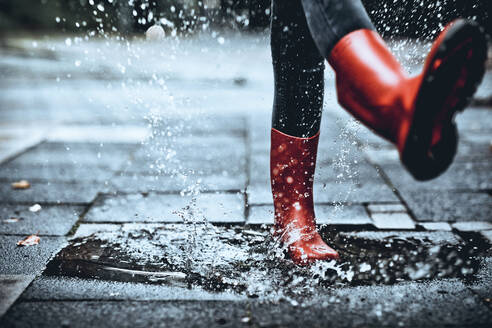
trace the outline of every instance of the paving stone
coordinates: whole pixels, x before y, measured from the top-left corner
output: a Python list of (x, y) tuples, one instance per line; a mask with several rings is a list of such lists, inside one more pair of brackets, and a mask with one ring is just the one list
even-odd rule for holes
[(470, 133), (466, 135), (466, 139), (462, 138), (459, 143), (458, 151), (455, 157), (454, 161), (461, 162), (469, 162), (488, 161), (492, 161), (492, 152), (490, 147), (492, 140), (492, 134), (478, 134)]
[[(10, 122), (5, 123), (0, 123), (0, 139), (3, 141), (0, 145), (0, 163), (5, 161), (18, 155), (30, 147), (32, 147), (41, 142), (45, 132), (45, 128), (37, 126), (33, 127), (31, 124), (28, 128), (25, 124), (17, 125)], [(26, 128), (30, 131), (29, 136), (25, 132)]]
[(319, 161), (316, 173), (315, 180), (322, 183), (331, 183), (329, 182), (359, 184), (372, 183), (376, 184), (380, 183), (384, 185), (384, 181), (380, 175), (378, 169), (361, 159), (358, 164), (348, 163), (344, 163), (344, 161), (339, 161), (323, 163)]
[(250, 157), (250, 165), (249, 169), (250, 183), (255, 184), (255, 183), (270, 184), (270, 166), (269, 149), (264, 152), (260, 153), (256, 152)]
[[(365, 210), (363, 206), (359, 205), (331, 206), (333, 205), (315, 205), (316, 220), (317, 224), (340, 225), (363, 225), (372, 224), (372, 221)], [(249, 216), (247, 222), (249, 224), (273, 224), (273, 220), (274, 216), (273, 211), (273, 206), (269, 205), (262, 205), (258, 206), (251, 206), (249, 209)]]
[(171, 180), (167, 177), (156, 175), (125, 174), (121, 173), (112, 178), (109, 187), (111, 192), (134, 193), (141, 193), (155, 191), (179, 191), (184, 189), (186, 185), (181, 179), (177, 178)]
[(245, 296), (230, 293), (220, 292), (208, 292), (198, 288), (192, 289), (152, 284), (125, 282), (106, 281), (91, 279), (83, 279), (67, 277), (56, 277), (43, 275), (36, 279), (29, 287), (22, 296), (22, 300), (42, 300), (46, 301), (57, 300), (119, 300), (123, 301), (132, 300), (148, 301), (149, 300), (159, 300), (170, 301), (185, 300), (198, 302), (201, 301), (234, 301), (245, 299)]
[(50, 130), (47, 137), (48, 140), (54, 142), (83, 142), (106, 143), (140, 143), (150, 136), (150, 129), (145, 126), (134, 126), (128, 125), (124, 126), (102, 125), (65, 125), (56, 127)]
[(424, 228), (425, 229), (431, 231), (452, 231), (452, 228), (450, 224), (446, 222), (422, 222), (418, 224), (422, 225)]
[(488, 222), (474, 221), (468, 221), (466, 222), (459, 222), (452, 224), (453, 228), (457, 229), (457, 230), (465, 232), (474, 231), (488, 230), (492, 230), (492, 223)]
[[(242, 325), (241, 319), (251, 317), (251, 308), (248, 303), (236, 302), (190, 302), (186, 301), (176, 302), (103, 302), (88, 301), (82, 302), (23, 302), (12, 308), (0, 322), (1, 326), (16, 327), (35, 325), (39, 327), (52, 327), (58, 325), (74, 327), (112, 327), (116, 326), (123, 327), (145, 327), (165, 325), (167, 326), (194, 327), (204, 326), (209, 327), (232, 327)], [(35, 319), (36, 315), (43, 315), (44, 320), (39, 321), (39, 317)]]
[(247, 176), (243, 172), (238, 174), (209, 174), (201, 176), (195, 175), (185, 178), (180, 176), (172, 177), (155, 175), (119, 174), (111, 179), (109, 187), (112, 192), (137, 193), (157, 191), (164, 192), (179, 192), (187, 189), (199, 181), (200, 189), (206, 191), (220, 191), (245, 190)]
[(368, 205), (368, 209), (370, 213), (389, 213), (402, 212), (406, 212), (406, 209), (404, 205), (400, 203), (396, 204), (370, 204)]
[[(245, 157), (246, 149), (244, 141), (238, 138), (234, 138), (230, 140), (226, 138), (222, 138), (221, 142), (217, 142), (211, 141), (211, 144), (202, 144), (208, 139), (200, 136), (201, 144), (194, 144), (190, 141), (196, 139), (190, 137), (187, 143), (181, 142), (155, 149), (149, 147), (151, 146), (143, 147), (136, 151), (132, 157), (135, 163), (134, 168), (129, 168), (128, 171), (143, 172), (151, 165), (157, 163), (162, 163), (165, 168), (188, 167), (194, 167), (202, 161), (201, 165), (215, 167), (222, 170), (228, 168), (223, 164), (236, 164), (242, 168)], [(143, 168), (138, 167), (142, 164)]]
[[(135, 158), (144, 158), (155, 159), (162, 158), (163, 154), (163, 150), (188, 150), (185, 152), (176, 152), (175, 156), (180, 159), (186, 159), (190, 160), (200, 158), (212, 159), (217, 156), (224, 156), (228, 154), (233, 158), (243, 156), (246, 150), (244, 135), (224, 135), (215, 133), (194, 135), (191, 133), (185, 132), (165, 140), (157, 140), (165, 143), (163, 144), (155, 144), (150, 140), (138, 148), (135, 154)], [(217, 118), (220, 123), (220, 117)]]
[[(355, 136), (348, 136), (341, 131), (336, 138), (322, 137), (319, 144), (317, 159), (317, 170), (322, 169), (325, 164), (332, 163), (337, 167), (346, 169), (349, 172), (356, 172), (355, 168), (359, 165), (361, 165), (363, 171), (365, 165), (369, 165), (365, 159), (361, 150), (355, 143), (357, 143)], [(369, 170), (372, 176), (374, 170)]]
[[(157, 146), (154, 149), (152, 145), (138, 149), (133, 156), (133, 159), (126, 164), (123, 168), (123, 172), (127, 174), (135, 173), (143, 175), (155, 174), (160, 167), (164, 174), (172, 173), (189, 174), (191, 173), (203, 175), (212, 174), (221, 174), (225, 173), (231, 175), (242, 173), (246, 174), (246, 149), (244, 139), (239, 137), (193, 136), (183, 136), (182, 138), (178, 138), (171, 143)], [(170, 158), (166, 159), (168, 153)]]
[(361, 231), (359, 232), (339, 232), (338, 234), (343, 238), (381, 242), (385, 242), (390, 238), (396, 238), (404, 240), (418, 240), (421, 245), (435, 246), (458, 245), (462, 243), (461, 239), (456, 235), (451, 232), (443, 231), (370, 231)]
[[(27, 235), (37, 233), (40, 235), (51, 235), (62, 236), (67, 234), (78, 219), (84, 210), (84, 206), (52, 205), (44, 205), (40, 211), (36, 212), (31, 212), (28, 205), (13, 205), (5, 204), (0, 207), (0, 234), (16, 234)], [(20, 219), (17, 221), (11, 219), (11, 218)]]
[(273, 205), (252, 205), (254, 206), (249, 206), (249, 214), (247, 220), (247, 224), (255, 224), (259, 225), (264, 224), (273, 224), (274, 220), (274, 212)]
[[(356, 185), (351, 183), (315, 183), (314, 190), (314, 197), (315, 203), (332, 203), (336, 202), (359, 203), (382, 202), (399, 202), (398, 198), (386, 184), (378, 183), (364, 183), (360, 185)], [(247, 188), (248, 196), (248, 203), (253, 205), (258, 204), (273, 204), (273, 201), (270, 186), (265, 184), (252, 184)]]
[(425, 283), (406, 283), (393, 286), (364, 286), (352, 288), (335, 289), (332, 293), (304, 307), (294, 305), (288, 302), (271, 303), (258, 301), (245, 301), (231, 302), (227, 301), (201, 302), (178, 301), (168, 302), (124, 302), (93, 301), (19, 302), (10, 309), (0, 322), (4, 326), (26, 326), (34, 324), (41, 327), (49, 327), (60, 325), (75, 327), (100, 326), (143, 327), (163, 325), (188, 327), (205, 326), (214, 327), (218, 326), (233, 327), (251, 324), (255, 326), (266, 327), (280, 326), (285, 327), (314, 326), (324, 326), (328, 321), (332, 327), (372, 327), (391, 326), (397, 323), (402, 326), (460, 327), (464, 326), (485, 327), (492, 322), (492, 313), (463, 284), (456, 280)]
[(81, 183), (55, 182), (38, 182), (32, 183), (29, 189), (15, 190), (10, 187), (13, 180), (10, 181), (5, 181), (0, 183), (0, 193), (1, 195), (0, 202), (4, 202), (13, 203), (17, 202), (28, 203), (72, 203), (82, 203), (84, 204), (92, 202), (98, 192), (104, 192), (107, 188), (103, 182), (93, 183), (89, 182)]
[(82, 154), (88, 155), (91, 154), (98, 156), (98, 152), (101, 160), (107, 156), (119, 154), (128, 154), (135, 151), (141, 147), (141, 143), (119, 143), (97, 142), (70, 142), (64, 141), (62, 142), (43, 142), (22, 155), (32, 155), (44, 153), (47, 154), (53, 152), (57, 153), (59, 152), (69, 157), (73, 155), (76, 156)]
[(364, 148), (364, 153), (369, 162), (380, 165), (390, 163), (395, 164), (400, 162), (398, 151), (394, 148), (389, 148), (373, 147), (369, 146), (369, 147)]
[(488, 304), (488, 305), (492, 310), (492, 257), (484, 257), (482, 260), (481, 266), (478, 272), (472, 281), (467, 286), (475, 293), (479, 296), (484, 304)]
[(362, 125), (360, 127), (356, 132), (356, 136), (359, 142), (363, 144), (363, 149), (368, 148), (385, 149), (383, 148), (390, 149), (394, 149), (394, 145), (385, 139), (374, 133), (374, 132)]
[(49, 259), (65, 245), (65, 238), (61, 237), (41, 237), (40, 243), (38, 245), (21, 247), (16, 245), (17, 241), (21, 240), (23, 237), (15, 236), (6, 236), (0, 235), (0, 274), (21, 274), (36, 275), (40, 273), (44, 268)]
[(375, 213), (371, 215), (375, 226), (379, 229), (392, 229), (396, 230), (405, 229), (414, 229), (416, 228), (415, 224), (411, 218), (407, 213)]
[[(490, 150), (490, 135), (484, 135), (486, 136), (485, 140), (473, 140), (470, 134), (466, 134), (466, 140), (460, 137), (457, 154), (455, 155), (454, 162), (465, 162), (490, 161), (492, 158), (492, 153)], [(368, 147), (363, 150), (365, 155), (371, 163), (382, 165), (389, 164), (400, 165), (400, 160), (398, 152), (394, 147), (388, 148), (382, 148)]]
[(363, 206), (355, 205), (332, 206), (326, 205), (322, 205), (316, 206), (315, 204), (315, 209), (319, 224), (338, 225), (365, 225), (372, 224), (372, 220), (370, 218), (368, 214)]
[(112, 170), (120, 169), (124, 162), (128, 160), (131, 152), (135, 150), (138, 145), (133, 144), (83, 143), (67, 143), (45, 142), (13, 159), (9, 164), (14, 165), (66, 165), (95, 166), (106, 167)]
[[(101, 196), (91, 208), (85, 216), (83, 221), (94, 222), (182, 222), (181, 217), (175, 212), (178, 211), (185, 213), (185, 208), (192, 204), (192, 197), (188, 196), (182, 196), (175, 194), (159, 194), (151, 193), (147, 195), (137, 194), (110, 196)], [(196, 199), (196, 215), (201, 215), (200, 212), (211, 222), (244, 222), (244, 197), (241, 193), (233, 194), (200, 194)]]
[[(150, 231), (165, 227), (162, 223), (124, 223), (118, 222), (120, 223), (81, 223), (78, 227), (74, 235), (70, 238), (70, 242), (71, 240), (79, 238), (86, 237), (103, 232), (130, 231), (145, 230)], [(168, 224), (167, 227), (171, 229), (176, 227), (177, 224)]]
[(201, 135), (205, 136), (216, 135), (214, 136), (221, 135), (241, 137), (246, 133), (247, 122), (247, 118), (237, 113), (230, 115), (223, 114), (219, 116), (214, 114), (209, 115), (205, 114), (201, 115), (199, 120), (192, 120), (181, 117), (174, 117), (166, 118), (167, 125), (172, 126), (186, 125), (186, 132), (193, 136), (197, 136)]
[(457, 279), (447, 279), (420, 283), (411, 282), (398, 284), (391, 286), (365, 286), (335, 290), (335, 299), (340, 301), (346, 308), (345, 318), (350, 317), (350, 326), (367, 327), (386, 326), (423, 327), (470, 326), (485, 327), (491, 322), (490, 313), (482, 303)]
[(73, 237), (74, 238), (86, 237), (98, 232), (107, 232), (116, 231), (120, 229), (127, 224), (117, 223), (118, 224), (110, 223), (81, 223), (78, 227)]
[(250, 145), (249, 145), (253, 154), (259, 154), (268, 155), (270, 150), (270, 133), (266, 134), (260, 138), (255, 139), (251, 138), (251, 136), (255, 133), (252, 131), (248, 131), (250, 138)]
[(365, 182), (357, 183), (345, 182), (347, 183), (319, 183), (314, 186), (314, 196), (315, 202), (324, 202), (328, 203), (335, 202), (366, 203), (381, 201), (379, 202), (396, 202), (398, 199), (392, 190), (386, 184), (382, 183)]
[(426, 182), (415, 181), (411, 175), (403, 168), (401, 164), (393, 164), (381, 165), (381, 167), (392, 183), (398, 190), (408, 190), (412, 191), (425, 190), (453, 190), (457, 189), (461, 190), (465, 189), (476, 190), (485, 190), (492, 189), (492, 161), (481, 161), (479, 162), (454, 162), (447, 171), (437, 178)]
[(171, 176), (180, 175), (203, 178), (209, 175), (222, 176), (246, 175), (246, 161), (245, 157), (237, 158), (226, 157), (217, 157), (207, 160), (203, 158), (197, 158), (190, 160), (176, 160), (168, 161), (148, 159), (144, 158), (128, 161), (123, 167), (121, 171), (124, 175), (130, 175), (134, 174), (141, 175), (158, 175)]
[(486, 231), (481, 231), (482, 236), (490, 243), (491, 246), (492, 244), (492, 230), (484, 230)]
[(113, 171), (106, 167), (89, 166), (78, 164), (64, 164), (60, 165), (52, 163), (48, 165), (30, 164), (9, 164), (0, 166), (0, 180), (18, 180), (25, 179), (31, 181), (37, 181), (44, 180), (52, 182), (64, 181), (65, 182), (88, 181), (108, 181), (113, 174)]
[(463, 192), (455, 191), (438, 191), (426, 190), (400, 191), (400, 193), (410, 209), (413, 213), (418, 221), (485, 221), (492, 222), (492, 197), (486, 193)]
[[(483, 147), (491, 144), (492, 140), (492, 130), (487, 132), (481, 131), (469, 130), (463, 136), (460, 140), (464, 140), (462, 142), (468, 146), (475, 147), (479, 147), (482, 149), (476, 149), (478, 154), (478, 152), (483, 153), (488, 157), (492, 156), (490, 148), (485, 153)], [(475, 153), (472, 150), (471, 153)], [(470, 154), (473, 156), (476, 154)]]
[(0, 274), (0, 319), (8, 309), (16, 300), (21, 294), (24, 290), (34, 278), (34, 275), (6, 275)]
[(485, 134), (492, 132), (490, 125), (488, 122), (490, 119), (490, 109), (486, 107), (481, 108), (479, 107), (470, 107), (465, 111), (457, 116), (458, 129), (460, 130), (462, 137), (466, 136), (468, 131), (479, 131)]

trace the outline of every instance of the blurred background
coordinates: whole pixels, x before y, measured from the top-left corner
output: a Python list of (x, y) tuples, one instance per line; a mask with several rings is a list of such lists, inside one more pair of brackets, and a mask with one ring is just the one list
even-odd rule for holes
[[(154, 145), (157, 153), (173, 152), (175, 141), (168, 137), (189, 134), (187, 127), (208, 116), (215, 122), (219, 117), (233, 116), (247, 119), (257, 125), (247, 127), (261, 134), (266, 146), (273, 98), (273, 80), (269, 40), (270, 0), (0, 0), (0, 141), (0, 159), (7, 158), (27, 145), (43, 140), (76, 139), (74, 126), (96, 125), (107, 130), (114, 126), (144, 126), (146, 131), (138, 135)], [(410, 72), (418, 72), (434, 39), (447, 23), (458, 17), (469, 17), (479, 22), (491, 32), (490, 0), (362, 0), (378, 30), (388, 41), (393, 52)], [(334, 75), (327, 64), (325, 83), (324, 122), (329, 123), (328, 114), (348, 120), (348, 115), (338, 106), (334, 86)], [(492, 77), (488, 73), (474, 100), (474, 106), (490, 106)], [(162, 26), (166, 35), (160, 40), (146, 40), (145, 31), (155, 24)], [(94, 140), (94, 129), (84, 128), (78, 139)], [(108, 133), (114, 139), (122, 134)], [(177, 123), (170, 118), (179, 116)]]
[[(249, 31), (267, 29), (269, 24), (270, 0), (63, 0), (1, 0), (0, 5), (0, 29), (2, 33), (17, 32), (77, 32), (88, 30), (96, 30), (100, 33), (112, 32), (131, 33), (140, 33), (155, 23), (161, 23), (168, 30), (176, 29), (180, 33), (188, 33), (213, 27), (224, 27)], [(490, 19), (491, 0), (362, 0), (378, 29), (385, 36), (394, 35), (416, 37), (428, 37), (445, 22), (457, 17), (469, 17), (478, 21), (491, 32), (492, 26)]]

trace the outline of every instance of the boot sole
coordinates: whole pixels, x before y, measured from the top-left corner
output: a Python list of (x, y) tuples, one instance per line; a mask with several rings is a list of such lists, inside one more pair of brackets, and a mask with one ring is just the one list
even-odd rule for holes
[[(458, 135), (454, 119), (456, 113), (464, 110), (470, 102), (484, 76), (487, 56), (487, 45), (484, 34), (475, 22), (457, 19), (447, 31), (434, 54), (426, 63), (426, 67), (415, 103), (413, 120), (401, 156), (402, 162), (416, 180), (423, 181), (432, 179), (443, 173), (451, 164), (456, 153)], [(436, 126), (438, 121), (442, 126), (440, 141), (435, 145), (431, 147), (433, 133)]]

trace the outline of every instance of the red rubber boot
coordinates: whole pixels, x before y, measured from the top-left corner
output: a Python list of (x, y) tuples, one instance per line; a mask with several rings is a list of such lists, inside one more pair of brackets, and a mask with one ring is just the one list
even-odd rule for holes
[(305, 265), (317, 260), (334, 259), (338, 258), (338, 253), (327, 245), (322, 239), (316, 229), (313, 196), (313, 185), (319, 136), (319, 132), (312, 138), (300, 138), (287, 135), (275, 129), (271, 129), (271, 151), (270, 156), (271, 182), (275, 212), (275, 235), (279, 236), (284, 244), (288, 246), (288, 252), (294, 263), (301, 265)]
[(417, 180), (427, 180), (437, 177), (449, 167), (455, 155), (457, 146), (457, 132), (454, 120), (455, 113), (465, 108), (483, 78), (487, 53), (487, 48), (485, 38), (479, 27), (471, 21), (457, 20), (447, 26), (435, 42), (426, 60), (422, 73), (415, 77), (409, 77), (376, 32), (364, 29), (349, 33), (338, 42), (330, 54), (329, 62), (335, 71), (339, 103), (364, 124), (397, 146), (402, 163)]

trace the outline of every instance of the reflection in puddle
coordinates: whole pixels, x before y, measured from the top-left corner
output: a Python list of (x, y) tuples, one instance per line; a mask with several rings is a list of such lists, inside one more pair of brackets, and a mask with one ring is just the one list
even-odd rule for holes
[(309, 267), (297, 267), (284, 257), (284, 253), (266, 229), (253, 229), (246, 227), (234, 227), (214, 226), (207, 223), (193, 224), (194, 247), (190, 249), (190, 224), (146, 225), (131, 224), (122, 226), (118, 231), (98, 232), (86, 237), (74, 239), (48, 266), (46, 273), (50, 275), (60, 275), (109, 280), (154, 283), (190, 288), (194, 287), (216, 292), (224, 291), (268, 299), (287, 299), (294, 300), (316, 294), (322, 288), (330, 288), (341, 285), (393, 284), (401, 281), (450, 277), (470, 278), (477, 270), (479, 265), (476, 247), (467, 246), (451, 233), (415, 232), (368, 232), (338, 233), (335, 239), (325, 232), (323, 237), (339, 250), (341, 257), (339, 261), (321, 262)]

